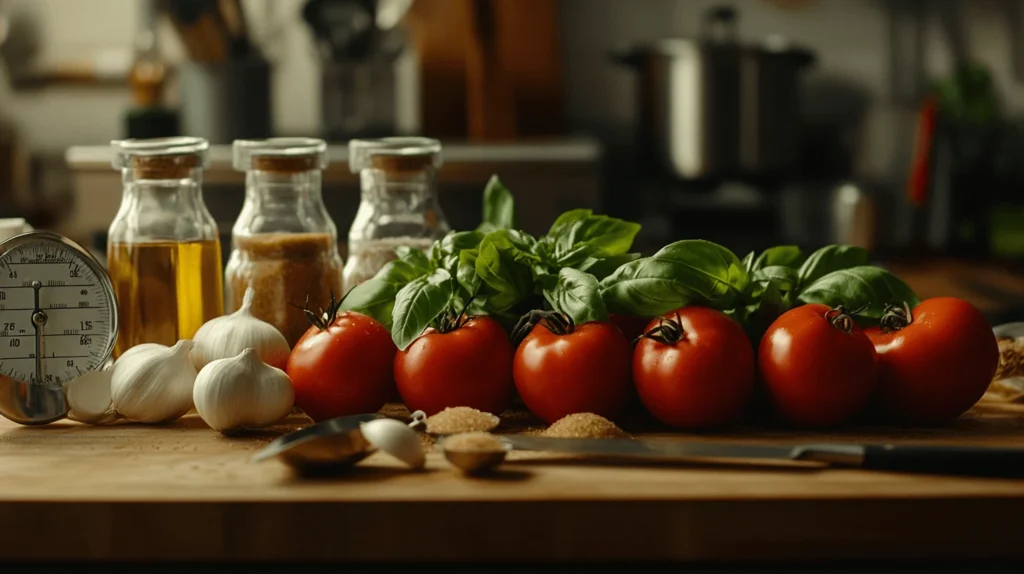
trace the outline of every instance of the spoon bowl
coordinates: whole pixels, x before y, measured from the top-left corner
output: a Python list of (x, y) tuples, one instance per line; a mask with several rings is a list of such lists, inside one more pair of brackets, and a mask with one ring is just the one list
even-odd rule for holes
[[(448, 462), (467, 475), (480, 475), (492, 471), (502, 464), (506, 458), (509, 449), (508, 445), (499, 438), (491, 436), (495, 443), (492, 449), (491, 445), (482, 446), (461, 445), (451, 437), (456, 437), (460, 435), (453, 435), (444, 439), (439, 446)], [(486, 437), (486, 433), (478, 433)]]

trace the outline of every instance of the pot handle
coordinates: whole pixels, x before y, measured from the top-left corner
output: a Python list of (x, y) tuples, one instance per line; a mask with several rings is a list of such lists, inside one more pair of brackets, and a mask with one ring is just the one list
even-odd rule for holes
[(732, 44), (736, 43), (737, 35), (737, 22), (738, 16), (736, 10), (731, 6), (724, 5), (710, 8), (704, 15), (704, 28), (703, 33), (706, 40), (713, 43), (724, 44)]

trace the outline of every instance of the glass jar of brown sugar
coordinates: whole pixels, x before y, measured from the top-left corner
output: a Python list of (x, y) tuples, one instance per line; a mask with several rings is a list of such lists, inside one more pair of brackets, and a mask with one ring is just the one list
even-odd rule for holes
[(232, 230), (233, 249), (225, 270), (227, 305), (231, 312), (240, 307), (246, 289), (251, 286), (254, 290), (253, 315), (279, 328), (293, 347), (310, 326), (302, 308), (308, 304), (311, 309), (326, 308), (331, 296), (342, 297), (342, 261), (338, 251), (337, 230), (323, 203), (321, 189), (322, 171), (327, 165), (326, 144), (322, 140), (303, 138), (276, 138), (265, 140), (237, 140), (233, 146), (234, 169), (246, 172), (246, 194), (242, 210)]

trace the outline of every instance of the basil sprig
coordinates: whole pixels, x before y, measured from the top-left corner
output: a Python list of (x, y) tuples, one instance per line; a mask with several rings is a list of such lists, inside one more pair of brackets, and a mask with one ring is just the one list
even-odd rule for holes
[(537, 237), (516, 229), (515, 205), (512, 194), (495, 175), (485, 187), (482, 224), (474, 231), (453, 231), (433, 244), (428, 252), (410, 248), (396, 248), (396, 257), (373, 278), (352, 289), (342, 302), (342, 309), (366, 313), (389, 327), (397, 347), (404, 349), (429, 326), (441, 327), (443, 318), (485, 314), (494, 316), (510, 329), (527, 311), (548, 310), (574, 325), (607, 320), (611, 312), (651, 318), (688, 305), (702, 305), (722, 310), (742, 323), (755, 341), (774, 318), (796, 305), (815, 303), (861, 310), (856, 318), (863, 324), (876, 324), (888, 305), (916, 305), (919, 299), (907, 285), (886, 270), (870, 264), (869, 252), (859, 247), (833, 244), (806, 255), (796, 246), (781, 245), (739, 258), (727, 248), (702, 239), (673, 242), (647, 258), (630, 251), (641, 226), (581, 208), (562, 213), (543, 236)]

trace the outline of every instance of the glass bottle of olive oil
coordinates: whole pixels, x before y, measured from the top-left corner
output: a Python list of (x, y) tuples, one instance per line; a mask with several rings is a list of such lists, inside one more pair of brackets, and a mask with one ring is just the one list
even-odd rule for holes
[(223, 314), (223, 289), (220, 240), (217, 226), (202, 198), (201, 174), (206, 162), (207, 142), (200, 138), (177, 137), (148, 140), (126, 140), (112, 142), (116, 153), (114, 167), (122, 171), (124, 191), (121, 206), (109, 229), (106, 266), (117, 296), (119, 332), (114, 352), (115, 358), (129, 348), (146, 342), (172, 345), (178, 340), (191, 338), (205, 321)]

